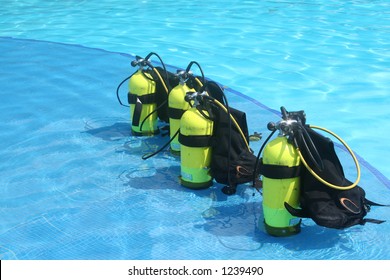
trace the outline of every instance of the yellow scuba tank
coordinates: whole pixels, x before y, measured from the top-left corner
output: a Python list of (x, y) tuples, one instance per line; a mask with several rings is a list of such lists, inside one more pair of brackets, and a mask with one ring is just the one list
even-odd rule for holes
[[(164, 105), (168, 102), (164, 95), (168, 96), (169, 91), (168, 72), (162, 60), (158, 54), (151, 52), (144, 58), (137, 56), (131, 63), (132, 67), (139, 66), (139, 69), (129, 77), (129, 83), (128, 102), (130, 105), (130, 110), (132, 125), (132, 133), (136, 135), (152, 135), (158, 133), (157, 122), (158, 124), (158, 117), (165, 121), (165, 116), (163, 111)], [(153, 66), (149, 59), (153, 55), (157, 56), (163, 67), (161, 74), (157, 68)], [(124, 81), (117, 87), (117, 96), (121, 105), (123, 105), (119, 97), (118, 91)], [(162, 109), (160, 114), (157, 110)], [(163, 74), (166, 80), (161, 75)], [(145, 70), (144, 67), (148, 67)]]
[(285, 202), (295, 208), (299, 207), (300, 187), (300, 172), (301, 160), (298, 152), (295, 146), (291, 143), (290, 139), (298, 122), (294, 116), (289, 116), (287, 112), (282, 106), (282, 111), (283, 119), (276, 124), (269, 122), (268, 129), (273, 131), (266, 141), (278, 130), (279, 134), (278, 137), (271, 141), (265, 146), (261, 164), (260, 171), (263, 176), (263, 200), (262, 204), (264, 216), (265, 229), (270, 235), (277, 236), (287, 236), (296, 234), (300, 232), (300, 219), (290, 214), (285, 207)]
[(186, 111), (190, 108), (190, 104), (185, 100), (186, 93), (191, 92), (195, 92), (194, 88), (189, 88), (183, 75), (185, 74), (183, 70), (182, 73), (178, 73), (180, 81), (178, 85), (171, 90), (168, 97), (168, 110), (170, 129), (170, 136), (171, 140), (170, 145), (171, 151), (174, 153), (180, 153), (180, 144), (176, 133), (180, 127), (180, 120), (185, 111)]
[(279, 136), (267, 144), (264, 150), (262, 162), (264, 170), (263, 175), (263, 207), (265, 227), (267, 232), (271, 235), (278, 236), (286, 236), (295, 234), (300, 232), (300, 219), (293, 216), (286, 210), (284, 203), (286, 202), (294, 207), (299, 207), (300, 179), (298, 172), (294, 172), (294, 168), (299, 170), (300, 162), (300, 158), (297, 153), (294, 146), (290, 144), (285, 136)]
[[(148, 72), (144, 71), (141, 63), (140, 68), (132, 75), (129, 81), (129, 88), (128, 99), (130, 106), (130, 113), (132, 124), (132, 133), (135, 135), (152, 135), (158, 132), (157, 125), (157, 113), (156, 109), (157, 105), (155, 97), (156, 83)], [(141, 131), (141, 124), (145, 120), (142, 127)], [(146, 120), (144, 119), (148, 116)], [(147, 115), (151, 114), (150, 116)]]
[(180, 160), (181, 158), (181, 184), (185, 187), (196, 189), (206, 188), (212, 185), (213, 178), (210, 174), (210, 167), (212, 151), (210, 146), (210, 142), (213, 132), (213, 121), (209, 118), (210, 114), (198, 103), (207, 92), (199, 93), (196, 92), (191, 94), (186, 94), (186, 101), (194, 100), (193, 106), (184, 113), (180, 121), (180, 128), (179, 141), (181, 145)]
[(170, 129), (170, 136), (171, 140), (170, 144), (171, 152), (175, 154), (180, 154), (180, 144), (178, 138), (177, 133), (180, 127), (180, 120), (185, 111), (191, 107), (189, 101), (188, 103), (185, 99), (187, 93), (192, 93), (196, 92), (195, 88), (203, 86), (203, 84), (198, 78), (194, 76), (190, 70), (194, 63), (197, 65), (202, 75), (202, 81), (204, 81), (203, 71), (200, 65), (195, 61), (191, 61), (185, 70), (178, 71), (176, 75), (179, 79), (179, 84), (170, 91), (168, 98), (168, 110)]

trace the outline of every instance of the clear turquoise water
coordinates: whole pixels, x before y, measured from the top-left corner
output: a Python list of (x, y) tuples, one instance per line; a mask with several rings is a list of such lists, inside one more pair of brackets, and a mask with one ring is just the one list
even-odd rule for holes
[[(260, 196), (244, 185), (236, 196), (225, 198), (217, 184), (211, 189), (195, 192), (182, 189), (177, 180), (179, 161), (167, 152), (146, 162), (140, 160), (140, 156), (165, 142), (164, 138), (135, 138), (129, 135), (128, 111), (116, 104), (115, 89), (119, 82), (133, 71), (129, 65), (131, 58), (122, 53), (145, 55), (152, 50), (158, 52), (167, 64), (184, 67), (192, 60), (198, 60), (207, 76), (229, 87), (228, 96), (232, 106), (247, 111), (250, 130), (266, 133), (266, 123), (279, 117), (261, 104), (277, 110), (282, 104), (289, 110), (305, 109), (309, 123), (327, 127), (342, 136), (358, 154), (363, 167), (361, 184), (372, 200), (389, 203), (389, 151), (387, 141), (390, 129), (387, 108), (389, 101), (389, 26), (388, 1), (241, 1), (208, 2), (166, 1), (159, 3), (148, 1), (129, 3), (117, 1), (3, 1), (0, 10), (0, 60), (0, 89), (3, 99), (0, 109), (5, 113), (0, 138), (4, 147), (0, 153), (0, 209), (2, 216), (0, 227), (0, 259), (389, 259), (388, 224), (363, 226), (341, 231), (320, 228), (308, 220), (304, 222), (302, 233), (291, 238), (277, 239), (267, 236), (257, 222), (262, 214)], [(375, 208), (370, 212), (369, 217), (389, 220), (387, 208)], [(347, 175), (354, 177), (353, 166), (344, 152), (339, 150)], [(254, 150), (258, 150), (260, 143), (252, 143)]]

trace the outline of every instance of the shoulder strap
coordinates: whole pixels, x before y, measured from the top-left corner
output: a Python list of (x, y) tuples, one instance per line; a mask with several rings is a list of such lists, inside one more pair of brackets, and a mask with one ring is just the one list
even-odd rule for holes
[[(386, 205), (377, 203), (369, 200), (365, 198), (364, 199), (364, 203), (370, 207), (371, 206), (377, 206), (386, 207), (390, 207), (390, 205)], [(385, 220), (371, 219), (363, 219), (362, 222), (362, 224), (365, 224), (367, 222), (378, 224), (385, 222)]]
[(390, 207), (390, 205), (380, 204), (369, 200), (365, 198), (364, 200), (365, 204), (369, 205), (370, 206), (377, 206)]
[(296, 217), (305, 218), (311, 218), (311, 217), (307, 212), (306, 210), (302, 209), (293, 208), (293, 207), (286, 202), (284, 202), (284, 205), (287, 211), (292, 215)]
[(361, 224), (363, 225), (367, 222), (378, 224), (380, 224), (384, 222), (385, 222), (385, 220), (369, 219), (363, 219)]

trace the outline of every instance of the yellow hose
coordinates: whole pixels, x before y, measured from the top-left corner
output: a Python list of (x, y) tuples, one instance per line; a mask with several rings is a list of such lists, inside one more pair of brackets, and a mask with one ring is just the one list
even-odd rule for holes
[(158, 76), (163, 85), (165, 90), (167, 94), (169, 93), (168, 89), (165, 83), (157, 69), (154, 67), (153, 68), (153, 69)]
[(201, 81), (196, 77), (195, 78), (196, 83), (197, 82), (200, 87), (204, 86), (203, 85)]
[(307, 163), (303, 157), (298, 147), (297, 151), (302, 162), (309, 172), (319, 181), (329, 187), (334, 189), (341, 190), (348, 190), (354, 188), (359, 183), (361, 174), (359, 163), (356, 157), (351, 149), (346, 143), (344, 140), (343, 140), (337, 135), (329, 130), (328, 130), (324, 128), (312, 125), (310, 125), (310, 128), (317, 129), (321, 130), (330, 134), (340, 141), (345, 147), (353, 158), (356, 167), (357, 173), (357, 177), (355, 181), (355, 182), (348, 186), (338, 186), (328, 182), (319, 176)]

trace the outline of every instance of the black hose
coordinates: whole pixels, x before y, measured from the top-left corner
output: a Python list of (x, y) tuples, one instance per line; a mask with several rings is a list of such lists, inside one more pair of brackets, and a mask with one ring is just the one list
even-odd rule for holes
[(165, 105), (168, 101), (169, 100), (164, 100), (164, 102), (163, 102), (151, 112), (146, 116), (145, 117), (141, 123), (140, 127), (140, 131), (142, 131), (142, 129), (143, 125), (148, 118), (153, 114), (156, 112)]
[(297, 148), (298, 146), (302, 151), (305, 150), (310, 159), (318, 169), (318, 170), (323, 171), (324, 167), (324, 165), (320, 155), (313, 141), (305, 128), (300, 122), (298, 126), (299, 126), (298, 133), (299, 133), (304, 146), (300, 148), (294, 137), (294, 142)]
[(152, 153), (143, 155), (142, 158), (144, 160), (148, 159), (149, 158), (154, 156), (164, 150), (173, 140), (178, 134), (179, 134), (180, 130), (179, 128), (171, 139), (158, 150)]
[[(145, 59), (146, 61), (153, 55), (154, 55), (159, 59), (164, 71), (165, 75), (166, 82), (165, 80), (164, 82), (166, 83), (168, 90), (168, 94), (170, 90), (170, 85), (169, 81), (168, 72), (164, 63), (160, 56), (156, 53), (154, 52), (150, 52)], [(148, 64), (151, 68), (155, 68), (154, 67), (152, 64), (148, 63)]]
[(185, 71), (186, 71), (188, 74), (193, 64), (196, 64), (198, 67), (201, 73), (202, 77), (202, 84), (206, 83), (205, 82), (205, 79), (203, 71), (199, 63), (195, 61), (191, 61), (188, 65)]
[(128, 105), (126, 105), (122, 103), (120, 98), (119, 95), (119, 91), (122, 85), (134, 75), (134, 72), (133, 74), (123, 80), (118, 86), (116, 90), (116, 92), (117, 98), (120, 104), (121, 105), (127, 107), (131, 107)]
[[(201, 115), (206, 119), (213, 121), (215, 121), (214, 115), (211, 108), (207, 103), (201, 102), (201, 104), (197, 106), (196, 107), (196, 108)], [(204, 96), (202, 97), (209, 100), (212, 102), (214, 101), (214, 98), (213, 98), (209, 96)], [(207, 115), (202, 111), (207, 111), (208, 115)]]

